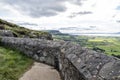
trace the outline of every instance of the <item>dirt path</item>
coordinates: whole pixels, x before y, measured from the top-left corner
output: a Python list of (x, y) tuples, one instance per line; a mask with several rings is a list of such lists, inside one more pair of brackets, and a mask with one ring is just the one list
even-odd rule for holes
[(29, 70), (24, 74), (23, 75), (19, 80), (61, 80), (59, 74), (53, 67), (40, 63), (35, 62), (31, 69)]

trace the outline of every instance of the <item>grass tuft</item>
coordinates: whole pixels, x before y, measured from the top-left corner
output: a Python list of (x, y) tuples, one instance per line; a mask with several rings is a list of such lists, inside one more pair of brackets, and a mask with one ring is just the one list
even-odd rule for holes
[(26, 56), (20, 52), (16, 50), (12, 50), (7, 48), (1, 47), (0, 48), (0, 80), (18, 80), (23, 73), (33, 64), (33, 60), (30, 59)]

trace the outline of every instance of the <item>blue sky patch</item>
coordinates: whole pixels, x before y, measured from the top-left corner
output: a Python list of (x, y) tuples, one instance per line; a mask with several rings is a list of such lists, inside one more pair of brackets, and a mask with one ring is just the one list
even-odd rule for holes
[(115, 9), (120, 10), (120, 6), (119, 6)]

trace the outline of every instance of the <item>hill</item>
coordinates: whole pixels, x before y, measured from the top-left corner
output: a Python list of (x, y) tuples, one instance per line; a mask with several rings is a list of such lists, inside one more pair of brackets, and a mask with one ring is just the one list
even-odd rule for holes
[(12, 23), (8, 22), (4, 20), (0, 19), (0, 30), (10, 30), (14, 35), (14, 37), (23, 37), (32, 38), (36, 38), (45, 39), (52, 40), (52, 35), (47, 32), (39, 31), (32, 30), (28, 29), (25, 28)]

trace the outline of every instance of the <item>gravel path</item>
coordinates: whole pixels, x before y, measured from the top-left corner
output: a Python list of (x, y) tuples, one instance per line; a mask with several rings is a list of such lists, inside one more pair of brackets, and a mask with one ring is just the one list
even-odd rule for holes
[(52, 67), (44, 64), (35, 62), (31, 69), (29, 70), (25, 73), (23, 75), (19, 80), (61, 80), (60, 77), (59, 73)]

